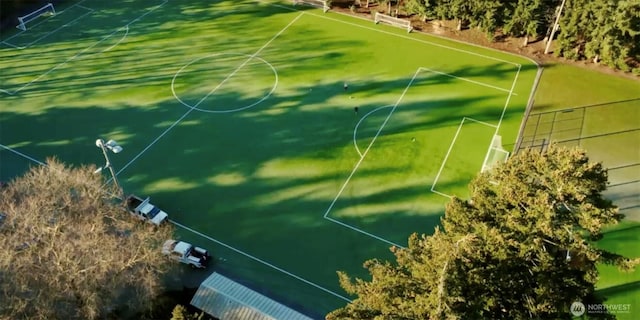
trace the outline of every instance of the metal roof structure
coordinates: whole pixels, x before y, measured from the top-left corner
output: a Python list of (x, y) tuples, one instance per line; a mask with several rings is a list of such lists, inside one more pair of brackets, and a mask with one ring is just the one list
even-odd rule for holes
[(312, 318), (306, 316), (292, 309), (269, 298), (217, 273), (214, 273), (202, 283), (191, 301), (192, 305), (209, 314), (221, 320), (312, 320)]

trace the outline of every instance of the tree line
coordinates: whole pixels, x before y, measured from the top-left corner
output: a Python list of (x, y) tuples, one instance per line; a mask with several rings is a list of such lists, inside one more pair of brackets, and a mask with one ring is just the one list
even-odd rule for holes
[(390, 12), (393, 5), (400, 11), (419, 16), (423, 20), (456, 20), (458, 30), (467, 27), (480, 29), (492, 39), (498, 34), (513, 37), (523, 37), (525, 46), (531, 41), (543, 40), (547, 42), (558, 14), (559, 22), (553, 49), (555, 55), (574, 60), (591, 60), (596, 63), (601, 63), (613, 68), (640, 75), (640, 0), (566, 0), (560, 13), (562, 0), (389, 0), (378, 0), (379, 3), (388, 7)]

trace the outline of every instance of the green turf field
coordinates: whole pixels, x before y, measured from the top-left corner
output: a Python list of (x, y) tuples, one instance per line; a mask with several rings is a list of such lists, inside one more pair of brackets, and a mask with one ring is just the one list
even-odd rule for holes
[(68, 163), (103, 165), (102, 155), (94, 144), (96, 138), (116, 139), (126, 150), (111, 157), (125, 192), (149, 196), (175, 220), (181, 238), (212, 250), (217, 262), (212, 268), (315, 317), (345, 304), (348, 298), (337, 283), (336, 269), (363, 276), (362, 262), (373, 257), (390, 259), (389, 246), (403, 246), (411, 232), (431, 233), (451, 195), (466, 196), (468, 182), (496, 153), (489, 150), (495, 134), (501, 135), (503, 149), (512, 150), (538, 66), (523, 58), (440, 39), (333, 13), (280, 3), (136, 0), (114, 5), (107, 1), (85, 0), (57, 9), (58, 15), (33, 21), (27, 31), (3, 34), (0, 45), (1, 93), (0, 152), (0, 179), (7, 180), (52, 155)]

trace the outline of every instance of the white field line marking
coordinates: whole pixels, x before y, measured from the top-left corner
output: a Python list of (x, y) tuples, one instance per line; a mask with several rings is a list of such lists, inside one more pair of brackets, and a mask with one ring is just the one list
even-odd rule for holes
[(0, 147), (11, 152), (16, 154), (29, 160), (44, 166), (46, 164), (36, 159), (18, 151), (10, 147), (0, 144)]
[[(122, 27), (115, 30), (111, 33), (100, 40), (96, 42), (90, 46), (82, 50), (66, 60), (50, 69), (12, 92), (6, 91), (8, 90), (3, 90), (11, 95), (15, 94), (23, 90), (32, 84), (53, 71), (61, 67), (74, 60), (92, 48), (110, 38), (121, 29), (124, 27)], [(125, 28), (141, 19), (147, 15), (161, 7), (169, 1), (165, 0), (165, 1), (153, 8), (149, 11), (134, 19), (125, 25)]]
[(0, 89), (0, 92), (5, 93), (9, 95), (13, 95), (13, 93), (3, 89)]
[(127, 36), (129, 32), (129, 26), (127, 25), (125, 25), (125, 33), (121, 39), (118, 42), (111, 46), (101, 51), (100, 53), (103, 53), (109, 51), (120, 44)]
[(13, 36), (2, 42), (13, 47), (17, 49), (22, 50), (30, 47), (34, 44), (56, 32), (63, 28), (67, 27), (69, 23), (72, 23), (80, 19), (85, 17), (87, 15), (92, 13), (92, 10), (81, 15), (67, 23), (49, 32), (27, 44), (23, 46), (20, 46), (14, 45), (8, 42), (11, 38), (15, 37), (16, 35)]
[(493, 148), (493, 141), (495, 137), (495, 132), (493, 137), (492, 135), (492, 137), (488, 147), (482, 164), (480, 172), (481, 172), (485, 171), (485, 167), (489, 158), (490, 153), (492, 148)]
[[(93, 9), (92, 8), (88, 8), (88, 7), (80, 5), (81, 4), (76, 4), (75, 6), (88, 10), (92, 10), (93, 12)], [(85, 2), (83, 1), (85, 0), (81, 1), (81, 2)]]
[(484, 171), (485, 166), (487, 163), (491, 150), (493, 147), (493, 140), (496, 135), (498, 135), (499, 130), (510, 101), (512, 95), (512, 91), (514, 90), (519, 74), (521, 68), (519, 66), (516, 74), (512, 83), (511, 90), (510, 90), (508, 95), (500, 117), (497, 126), (495, 126), (496, 129), (492, 138), (489, 144), (483, 163), (481, 167), (481, 172)]
[(459, 134), (463, 125), (465, 121), (466, 117), (463, 117), (463, 118), (460, 123), (452, 141), (450, 144), (449, 148), (443, 160), (439, 170), (435, 178), (431, 188), (431, 191), (436, 193), (443, 194), (435, 191), (435, 187), (439, 179), (441, 174), (450, 154)]
[(359, 120), (354, 129), (353, 134), (353, 141), (355, 148), (357, 152), (360, 156), (361, 157), (363, 156), (358, 147), (357, 142), (357, 133), (359, 125), (362, 123), (365, 118), (381, 109), (385, 108), (394, 107), (391, 105), (387, 105), (389, 106), (385, 106), (379, 107), (371, 111), (366, 114)]
[[(464, 117), (460, 124), (452, 142), (440, 168), (437, 174), (431, 189), (431, 191), (445, 196), (452, 197), (436, 191), (435, 190), (435, 186), (439, 178), (451, 151), (460, 131), (463, 124), (466, 119), (477, 122), (481, 123), (480, 121), (473, 119)], [(484, 124), (495, 127), (494, 135), (497, 135), (498, 133), (509, 103), (513, 93), (521, 68), (519, 64), (517, 70), (512, 83), (510, 91), (508, 93), (507, 98), (500, 117), (497, 125), (491, 125), (485, 122)], [(493, 137), (487, 153), (485, 156), (485, 162), (483, 162), (483, 167), (489, 155), (489, 151), (491, 148), (491, 143), (493, 141)]]
[(482, 121), (467, 117), (464, 117), (468, 120), (481, 124), (491, 127), (496, 128), (499, 126), (492, 124)]
[[(42, 166), (47, 166), (47, 164), (34, 158), (29, 156), (14, 149), (10, 147), (0, 144), (0, 148), (6, 149), (7, 150), (18, 155), (38, 164)], [(110, 195), (116, 198), (120, 195), (118, 195), (112, 194)]]
[(194, 105), (189, 108), (185, 113), (163, 132), (157, 137), (146, 147), (115, 174), (117, 175), (124, 171), (128, 167), (165, 135), (193, 111), (203, 102), (243, 67), (263, 50), (292, 25), (305, 13), (301, 13), (275, 35), (266, 43), (254, 53), (250, 56), (231, 73)]
[[(391, 117), (397, 107), (420, 72), (420, 69), (417, 69), (412, 78), (409, 82), (400, 96), (392, 107), (392, 109), (389, 113), (371, 141), (367, 147), (359, 160), (356, 164), (344, 183), (331, 203), (323, 216), (323, 218), (330, 220), (335, 222), (335, 219), (327, 218), (330, 212), (337, 201), (356, 172), (380, 134), (383, 129)], [(397, 244), (379, 237), (360, 229), (341, 223), (341, 225), (345, 226), (353, 230), (364, 234), (369, 236), (380, 240), (389, 244), (397, 246)]]
[[(193, 108), (198, 111), (210, 113), (231, 113), (241, 111), (246, 109), (251, 108), (257, 105), (263, 101), (269, 98), (275, 91), (278, 85), (279, 80), (277, 70), (272, 64), (260, 57), (247, 55), (248, 54), (219, 53), (210, 54), (210, 55), (201, 57), (191, 61), (178, 70), (172, 79), (171, 84), (171, 90), (173, 95), (180, 103), (188, 108)], [(176, 80), (183, 70), (190, 66), (192, 64), (203, 59), (207, 58), (221, 56), (225, 55), (231, 55), (244, 56), (249, 57), (249, 60), (256, 59), (270, 67), (273, 72), (275, 80), (273, 85), (270, 91), (259, 100), (249, 105), (232, 109), (220, 110), (215, 110), (201, 109), (193, 106), (186, 102), (181, 99), (175, 90), (175, 84)]]
[(85, 17), (86, 16), (93, 13), (93, 11), (88, 11), (74, 19), (51, 31), (24, 46), (25, 47), (21, 47), (22, 49), (27, 48), (38, 42), (43, 39), (55, 33), (61, 29), (66, 27), (70, 24)]
[(512, 83), (511, 90), (510, 90), (508, 95), (500, 117), (496, 128), (495, 134), (498, 134), (500, 127), (507, 109), (510, 102), (511, 97), (512, 97), (515, 86), (518, 79), (521, 68), (521, 66), (518, 66), (518, 69)]
[[(169, 0), (164, 0), (164, 1), (155, 7), (136, 18), (125, 25), (127, 27), (132, 24), (143, 18), (154, 11), (166, 4), (168, 1)], [(121, 29), (120, 27), (118, 30)]]
[(489, 159), (490, 153), (493, 148), (493, 141), (495, 137), (496, 133), (495, 132), (493, 136), (492, 136), (488, 147), (482, 164), (481, 167), (480, 172), (484, 172), (485, 171), (485, 167)]
[[(64, 10), (56, 13), (56, 14), (49, 17), (33, 25), (32, 24), (31, 30), (32, 29), (46, 22), (50, 19), (61, 14), (62, 14), (71, 8), (78, 6), (79, 7), (84, 8), (82, 9), (93, 11), (92, 9), (80, 6), (80, 3), (84, 2), (86, 0), (83, 0), (73, 5), (72, 5)], [(26, 32), (28, 30), (21, 30), (21, 31), (4, 40), (5, 41), (7, 41)], [(40, 39), (45, 37), (54, 32), (60, 29), (61, 27), (57, 29), (46, 34), (42, 37), (35, 41), (36, 42)], [(33, 41), (31, 44), (30, 44), (25, 47), (21, 47), (15, 46), (17, 48), (23, 49), (34, 43)], [(76, 20), (78, 19), (74, 19), (72, 22)], [(67, 25), (66, 23), (63, 27)]]
[(453, 196), (433, 189), (429, 190), (432, 192), (448, 198), (451, 199), (453, 198)]
[[(325, 19), (334, 21), (345, 24), (386, 34), (391, 35), (425, 44), (448, 49), (484, 58), (509, 64), (516, 66), (520, 66), (520, 64), (506, 60), (473, 52), (467, 50), (456, 48), (426, 40), (419, 39), (412, 37), (391, 32), (378, 28), (368, 27), (363, 25), (345, 21), (338, 19), (329, 17), (327, 14), (321, 15), (311, 12), (304, 11), (306, 14)], [(282, 5), (267, 3), (269, 5), (289, 10), (290, 11), (301, 11), (298, 9), (287, 7)], [(448, 39), (440, 38), (444, 40), (453, 41), (469, 46), (475, 46), (472, 44)], [(485, 50), (489, 50), (491, 49), (475, 45), (477, 47)], [(365, 21), (369, 19), (361, 19)], [(496, 50), (497, 52), (502, 53), (502, 52)]]
[(0, 43), (2, 43), (6, 45), (10, 46), (17, 49), (25, 49), (22, 47), (20, 47), (12, 44), (8, 42), (3, 41)]
[[(468, 82), (476, 84), (482, 86), (495, 89), (501, 91), (506, 92), (510, 94), (517, 95), (516, 93), (512, 93), (513, 89), (512, 85), (511, 90), (495, 86), (485, 83), (457, 76), (443, 72), (435, 70), (429, 68), (421, 67), (421, 69), (449, 77)], [(520, 66), (518, 66), (518, 71), (520, 70)]]
[[(517, 66), (518, 68), (514, 82), (510, 91), (508, 101), (509, 101), (511, 94), (515, 95), (513, 91), (518, 74), (521, 68), (521, 64), (498, 58), (477, 53), (470, 51), (436, 43), (429, 41), (410, 37), (406, 35), (401, 35), (376, 28), (369, 27), (358, 24), (340, 20), (339, 19), (331, 18), (326, 15), (319, 15), (308, 11), (307, 14), (317, 17), (334, 21), (386, 34), (418, 42), (452, 50), (476, 56)], [(432, 192), (439, 194), (448, 198), (452, 198), (452, 196), (435, 190), (434, 187), (442, 171), (445, 162), (444, 160), (431, 189)], [(271, 3), (266, 4), (292, 11), (300, 11), (297, 9)], [(496, 127), (496, 132), (498, 132), (501, 122), (506, 111), (506, 105), (505, 107), (499, 123)], [(455, 41), (465, 45), (474, 45), (471, 44), (449, 39), (445, 39), (443, 40)], [(334, 204), (337, 198), (332, 203), (329, 209), (325, 214), (325, 218), (331, 208)], [(490, 48), (476, 46), (485, 50), (490, 50)], [(452, 147), (451, 145), (445, 159), (448, 157)], [(499, 90), (505, 90), (502, 88), (495, 88)], [(347, 178), (350, 179), (354, 172)], [(340, 191), (341, 193), (344, 188), (344, 184), (343, 187)], [(460, 129), (459, 126), (456, 138)], [(356, 167), (360, 164), (359, 162)]]
[(242, 255), (267, 266), (292, 277), (296, 279), (314, 287), (332, 295), (348, 302), (352, 302), (350, 299), (303, 278), (274, 265), (250, 254), (229, 245), (213, 238), (198, 231), (181, 224), (173, 220), (170, 220), (171, 223), (175, 225), (198, 235)]
[(386, 239), (371, 233), (365, 231), (359, 228), (355, 227), (351, 225), (330, 217), (324, 217), (324, 219), (326, 219), (332, 222), (343, 226), (357, 232), (361, 233), (378, 240), (399, 248), (406, 248), (406, 247)]

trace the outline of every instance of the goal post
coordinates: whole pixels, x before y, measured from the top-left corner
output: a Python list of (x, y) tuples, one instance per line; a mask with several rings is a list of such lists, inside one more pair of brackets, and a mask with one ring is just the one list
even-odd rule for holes
[(406, 29), (408, 33), (412, 31), (413, 29), (409, 20), (406, 20), (380, 13), (381, 12), (376, 12), (374, 18), (375, 25), (376, 24), (381, 23), (385, 23), (394, 26)]
[(481, 171), (484, 172), (492, 168), (500, 163), (506, 162), (510, 156), (510, 152), (504, 149), (502, 145), (502, 139), (500, 135), (494, 135), (490, 146), (485, 157), (482, 167)]
[(26, 24), (32, 21), (41, 16), (48, 15), (55, 15), (56, 13), (52, 3), (48, 3), (40, 8), (24, 16), (18, 17), (19, 24), (17, 26), (18, 29), (25, 31), (27, 31)]
[(296, 5), (302, 4), (320, 8), (326, 13), (330, 8), (330, 1), (332, 0), (293, 0), (293, 4)]

